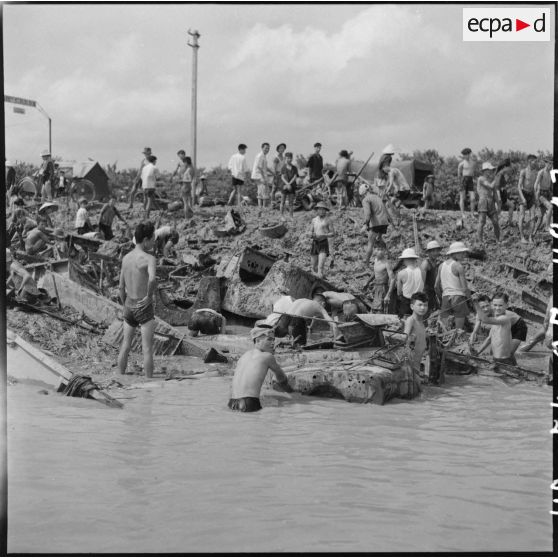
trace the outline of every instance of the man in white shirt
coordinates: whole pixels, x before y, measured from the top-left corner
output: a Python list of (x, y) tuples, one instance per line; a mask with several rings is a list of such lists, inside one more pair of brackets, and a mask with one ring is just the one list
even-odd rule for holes
[(270, 149), (270, 144), (266, 142), (261, 145), (262, 150), (256, 157), (254, 163), (251, 178), (257, 183), (257, 192), (258, 206), (260, 209), (267, 207), (270, 197), (270, 171), (269, 171), (266, 157)]
[(144, 199), (143, 206), (146, 213), (145, 217), (148, 221), (150, 212), (153, 206), (153, 201), (155, 198), (155, 192), (156, 182), (160, 175), (159, 170), (154, 166), (158, 158), (150, 154), (147, 158), (147, 163), (143, 168), (141, 172), (141, 180)]
[(139, 169), (135, 179), (133, 183), (132, 188), (130, 195), (129, 209), (133, 209), (133, 202), (135, 201), (135, 197), (141, 186), (141, 174), (144, 167), (147, 163), (147, 158), (152, 155), (151, 147), (145, 147), (142, 153), (144, 155), (144, 159), (141, 161)]
[(228, 205), (234, 205), (235, 195), (237, 201), (237, 205), (240, 206), (241, 200), (241, 188), (244, 184), (246, 175), (249, 171), (245, 156), (247, 146), (242, 143), (238, 145), (238, 152), (232, 155), (229, 161), (228, 166), (232, 176), (232, 190), (228, 200)]

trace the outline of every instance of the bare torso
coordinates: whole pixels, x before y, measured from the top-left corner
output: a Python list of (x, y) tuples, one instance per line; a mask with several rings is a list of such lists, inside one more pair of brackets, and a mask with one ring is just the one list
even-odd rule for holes
[(232, 382), (232, 390), (231, 395), (234, 400), (243, 397), (260, 397), (261, 387), (269, 369), (269, 363), (273, 356), (269, 353), (264, 352), (255, 348), (242, 355), (237, 364)]
[(150, 255), (136, 247), (133, 251), (123, 257), (121, 272), (126, 292), (126, 297), (137, 300), (145, 298), (148, 293), (148, 268), (150, 261), (155, 259), (154, 256)]

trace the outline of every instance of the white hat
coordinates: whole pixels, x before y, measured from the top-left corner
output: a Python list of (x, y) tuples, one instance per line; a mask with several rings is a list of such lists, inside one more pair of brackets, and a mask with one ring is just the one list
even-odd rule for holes
[(12, 164), (11, 161), (6, 160), (5, 163), (5, 167), (11, 167), (13, 166), (13, 162)]
[(42, 157), (46, 156), (50, 156), (51, 155), (50, 150), (46, 149), (42, 151), (41, 154)]
[(412, 248), (408, 248), (403, 250), (402, 255), (398, 258), (401, 259), (414, 259), (414, 258), (418, 259), (418, 257), (415, 252), (416, 251)]
[(495, 167), (489, 162), (484, 162), (482, 165), (482, 170), (493, 170), (497, 167)]
[(468, 252), (469, 250), (463, 242), (459, 241), (452, 243), (446, 253), (448, 255), (450, 254), (464, 252)]
[(426, 250), (431, 250), (441, 248), (440, 244), (435, 240), (431, 240), (433, 241), (429, 241), (426, 246)]
[(38, 211), (41, 215), (45, 210), (50, 209), (58, 210), (58, 205), (54, 203), (50, 202), (46, 202), (42, 204)]
[(390, 143), (382, 150), (382, 154), (395, 154), (395, 153), (400, 151), (400, 150)]

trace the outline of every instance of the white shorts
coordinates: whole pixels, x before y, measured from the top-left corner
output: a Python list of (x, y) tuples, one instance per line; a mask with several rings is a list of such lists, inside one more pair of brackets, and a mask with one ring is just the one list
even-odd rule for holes
[(270, 198), (270, 192), (269, 187), (266, 183), (262, 181), (258, 181), (257, 188), (257, 198), (259, 199), (266, 200)]

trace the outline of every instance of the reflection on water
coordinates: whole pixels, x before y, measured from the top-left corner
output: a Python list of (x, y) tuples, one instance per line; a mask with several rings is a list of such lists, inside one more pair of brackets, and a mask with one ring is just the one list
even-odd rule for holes
[(117, 411), (87, 400), (39, 395), (35, 387), (16, 385), (8, 390), (9, 552), (127, 552), (260, 552), (547, 551), (551, 550), (550, 483), (551, 479), (550, 388), (522, 385), (511, 388), (502, 383), (464, 379), (444, 388), (429, 388), (422, 400), (394, 402), (383, 407), (269, 392), (263, 397), (264, 410), (254, 414), (237, 414), (226, 409), (231, 378), (206, 378), (187, 382), (155, 382), (151, 388), (123, 391), (125, 408)]

